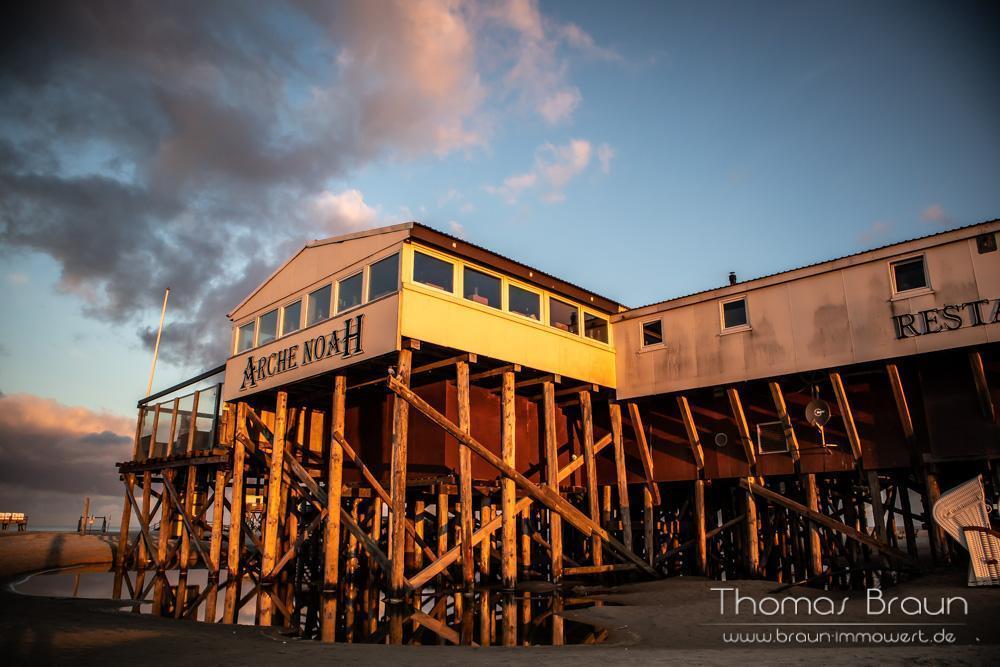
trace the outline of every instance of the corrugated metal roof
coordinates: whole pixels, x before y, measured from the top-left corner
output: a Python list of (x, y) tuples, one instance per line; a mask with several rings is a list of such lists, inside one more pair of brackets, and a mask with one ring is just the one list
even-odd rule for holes
[(631, 312), (688, 298), (731, 287), (742, 286), (746, 287), (751, 283), (793, 272), (816, 267), (871, 253), (877, 252), (894, 247), (939, 236), (990, 224), (1000, 222), (1000, 219), (992, 219), (937, 232), (930, 234), (891, 243), (834, 258), (800, 266), (738, 282), (732, 285), (727, 283), (723, 285), (694, 292), (631, 308), (617, 319), (627, 317)]

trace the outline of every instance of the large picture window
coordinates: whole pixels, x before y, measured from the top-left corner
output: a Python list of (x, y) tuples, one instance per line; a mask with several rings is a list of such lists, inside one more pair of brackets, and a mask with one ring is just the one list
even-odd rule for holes
[(301, 299), (283, 307), (282, 322), (282, 335), (286, 335), (293, 332), (298, 331), (301, 327), (301, 315), (302, 307)]
[(449, 292), (453, 292), (454, 286), (454, 277), (453, 264), (420, 252), (414, 252), (413, 281), (431, 286)]
[(251, 349), (254, 345), (255, 321), (251, 321), (239, 327), (237, 337), (237, 353), (243, 352)]
[(373, 264), (370, 268), (368, 294), (368, 300), (371, 301), (385, 295), (393, 293), (398, 290), (399, 257), (398, 252)]
[(508, 286), (508, 311), (540, 321), (540, 295), (512, 284)]
[(608, 321), (604, 318), (584, 312), (584, 332), (585, 336), (591, 339), (606, 343), (608, 342)]
[(466, 299), (495, 308), (501, 308), (501, 279), (492, 275), (466, 267), (463, 274), (463, 294)]
[(360, 305), (362, 301), (362, 289), (363, 273), (358, 273), (340, 281), (338, 285), (337, 312), (340, 313)]
[(257, 341), (257, 346), (262, 345), (274, 340), (277, 336), (278, 314), (278, 310), (275, 309), (260, 316), (259, 321)]
[(560, 330), (575, 334), (579, 333), (579, 310), (577, 306), (549, 297), (549, 321), (550, 325)]
[(309, 294), (307, 304), (307, 312), (306, 327), (327, 319), (330, 317), (331, 290), (331, 285), (327, 285)]

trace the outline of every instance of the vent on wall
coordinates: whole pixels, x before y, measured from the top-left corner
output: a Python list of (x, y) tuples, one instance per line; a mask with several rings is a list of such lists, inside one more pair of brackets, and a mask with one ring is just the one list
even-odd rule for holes
[(979, 254), (983, 254), (993, 252), (997, 250), (997, 240), (995, 232), (984, 234), (976, 236), (977, 248)]
[(757, 426), (757, 432), (758, 450), (760, 454), (770, 454), (787, 452), (788, 448), (784, 433), (784, 428), (782, 422), (778, 421), (771, 422), (759, 423)]

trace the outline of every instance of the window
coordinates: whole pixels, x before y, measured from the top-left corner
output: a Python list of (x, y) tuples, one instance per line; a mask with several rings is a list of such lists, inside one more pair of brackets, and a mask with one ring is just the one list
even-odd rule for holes
[(453, 285), (454, 275), (452, 263), (418, 252), (414, 252), (413, 280), (417, 282), (432, 286), (447, 292), (453, 292)]
[(511, 284), (508, 289), (508, 311), (540, 321), (540, 295)]
[(293, 332), (298, 331), (301, 327), (301, 300), (299, 300), (285, 306), (284, 305), (282, 319), (282, 335), (286, 335)]
[(894, 291), (897, 293), (929, 287), (925, 270), (924, 259), (922, 256), (891, 263), (894, 287)]
[(369, 277), (368, 296), (369, 301), (394, 292), (398, 290), (398, 277), (399, 255), (396, 253), (371, 265)]
[(574, 305), (549, 297), (549, 315), (550, 325), (561, 330), (576, 334), (579, 333), (579, 309)]
[(337, 314), (360, 305), (362, 301), (362, 291), (363, 273), (358, 273), (339, 281), (338, 285), (337, 300)]
[(463, 294), (466, 299), (495, 308), (501, 308), (501, 279), (465, 266), (463, 277)]
[(237, 353), (243, 352), (252, 348), (254, 345), (255, 321), (251, 321), (239, 327), (237, 339)]
[(608, 342), (608, 321), (599, 316), (584, 312), (584, 332), (586, 337), (606, 343)]
[(722, 303), (722, 309), (723, 329), (726, 330), (730, 329), (748, 327), (749, 325), (747, 309), (747, 305), (745, 297), (740, 298), (728, 301)]
[(307, 305), (307, 313), (306, 326), (310, 326), (314, 324), (329, 318), (330, 316), (331, 286), (327, 285), (309, 294)]
[(257, 345), (262, 345), (274, 340), (277, 336), (278, 313), (277, 308), (260, 316), (257, 337)]
[(662, 320), (655, 320), (642, 323), (641, 327), (642, 331), (642, 346), (646, 347), (663, 343), (662, 324)]

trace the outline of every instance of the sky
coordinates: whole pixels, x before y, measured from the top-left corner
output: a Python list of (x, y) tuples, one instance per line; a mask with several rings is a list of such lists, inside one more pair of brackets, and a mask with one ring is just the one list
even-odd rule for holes
[(634, 307), (724, 284), (730, 270), (745, 279), (1000, 216), (1000, 23), (995, 2), (567, 2), (434, 0), (343, 2), (289, 0), (246, 5), (239, 2), (115, 2), (15, 3), (0, 24), (0, 352), (0, 511), (29, 511), (43, 524), (75, 522), (82, 495), (91, 494), (97, 514), (120, 512), (120, 488), (112, 463), (127, 457), (137, 400), (145, 390), (163, 290), (171, 290), (154, 391), (222, 363), (231, 332), (226, 312), (307, 241), (409, 220), (422, 221)]

